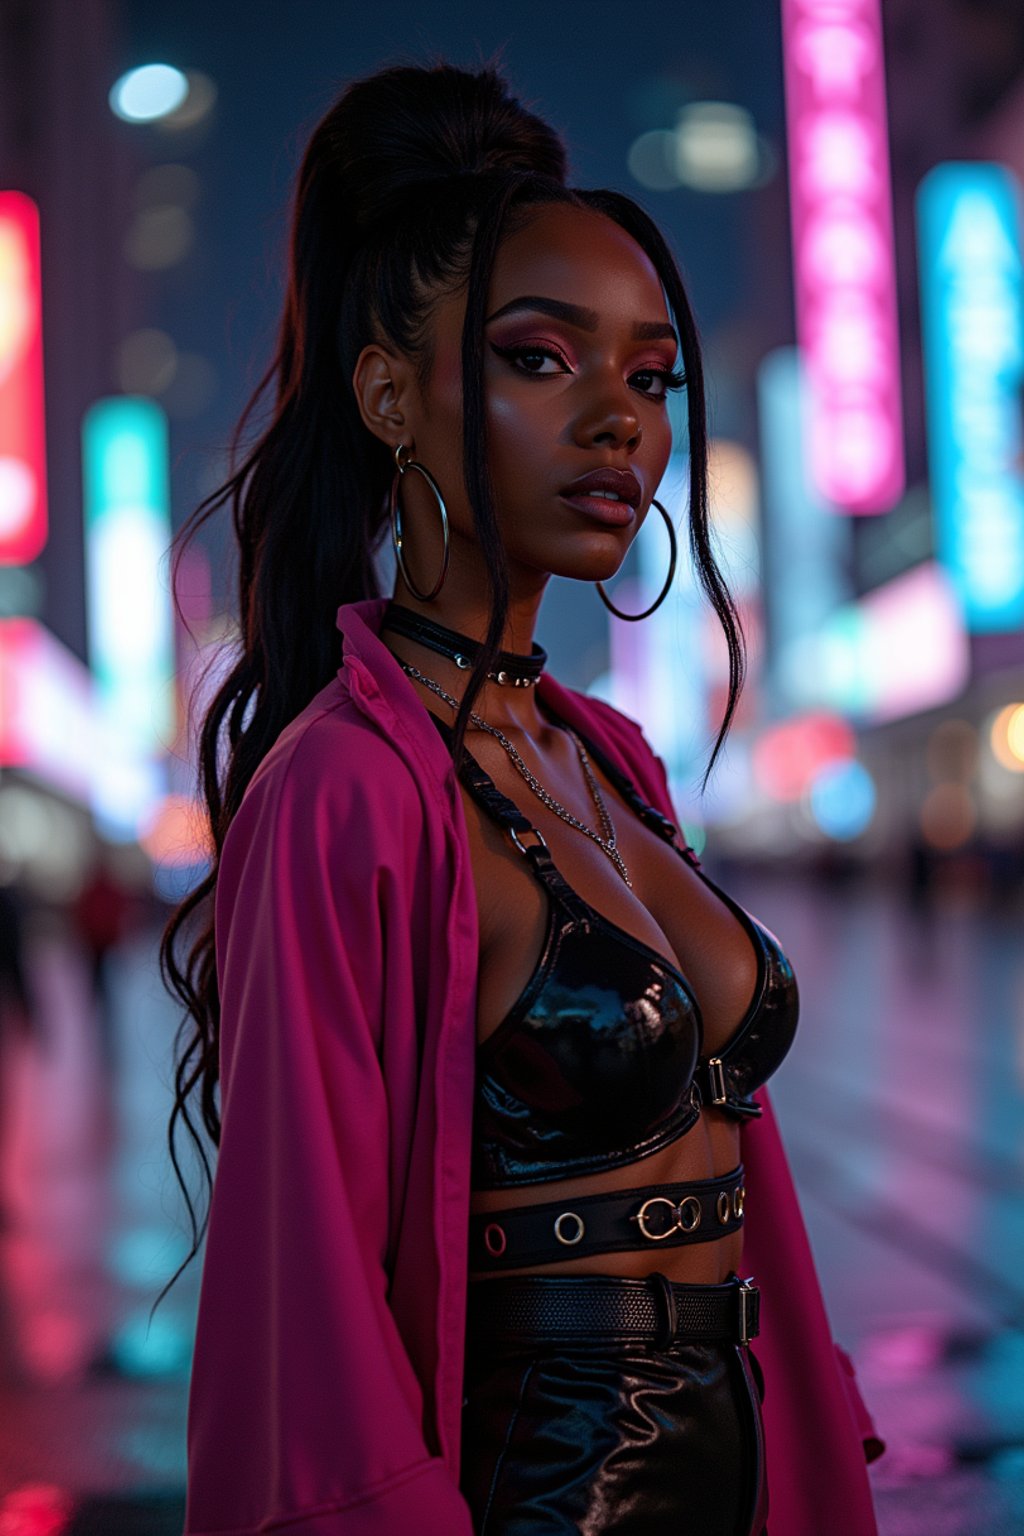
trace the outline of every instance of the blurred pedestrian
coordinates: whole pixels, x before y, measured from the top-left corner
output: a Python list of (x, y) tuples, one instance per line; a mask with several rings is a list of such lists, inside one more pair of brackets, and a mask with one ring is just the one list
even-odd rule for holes
[(13, 884), (0, 884), (0, 1037), (10, 1030), (26, 1038), (34, 1032), (35, 1015), (27, 973), (24, 944), (24, 916), (22, 899)]
[(133, 895), (118, 874), (107, 851), (102, 849), (97, 855), (73, 905), (72, 914), (74, 929), (85, 955), (103, 1065), (112, 1070), (116, 1063), (114, 990), (113, 977), (119, 948), (130, 931), (135, 902)]
[[(32, 996), (25, 951), (23, 902), (14, 884), (0, 884), (0, 1171), (4, 1165), (6, 1118), (4, 1111), (6, 1103), (7, 1067), (10, 1059), (7, 1048), (12, 1039), (32, 1039), (37, 1033), (37, 1015)], [(0, 1185), (0, 1230), (10, 1224), (10, 1219)]]

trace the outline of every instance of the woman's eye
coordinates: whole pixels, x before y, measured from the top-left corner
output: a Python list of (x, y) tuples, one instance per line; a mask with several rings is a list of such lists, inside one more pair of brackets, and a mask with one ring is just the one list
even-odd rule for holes
[[(512, 365), (516, 371), (536, 377), (552, 377), (573, 372), (563, 355), (551, 348), (538, 345), (509, 347), (501, 346), (491, 343), (493, 350)], [(636, 371), (630, 377), (630, 383), (650, 399), (664, 400), (671, 391), (682, 389), (686, 383), (682, 371), (650, 368)]]
[[(561, 355), (550, 349), (535, 346), (527, 347), (502, 347), (495, 346), (494, 350), (501, 356), (514, 363), (521, 371), (537, 376), (553, 376), (558, 373), (568, 371), (568, 367)], [(559, 365), (552, 369), (542, 368), (545, 361)]]
[[(634, 373), (631, 378), (631, 382), (639, 380), (641, 392), (657, 399), (665, 399), (668, 393), (683, 388), (685, 383), (684, 375), (678, 370), (665, 370), (645, 369)], [(653, 381), (654, 388), (650, 387)]]

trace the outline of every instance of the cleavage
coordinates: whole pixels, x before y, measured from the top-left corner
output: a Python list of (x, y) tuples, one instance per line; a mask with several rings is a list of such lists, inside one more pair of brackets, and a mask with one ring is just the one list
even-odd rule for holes
[[(634, 889), (627, 889), (608, 857), (591, 840), (567, 826), (529, 796), (512, 795), (546, 837), (554, 864), (573, 889), (605, 919), (654, 952), (684, 976), (698, 1000), (704, 1021), (704, 1051), (713, 1055), (730, 1038), (749, 1007), (757, 982), (757, 957), (742, 924), (670, 845), (658, 838), (617, 795), (596, 769)], [(482, 939), (478, 1008), (478, 1041), (491, 1034), (515, 1003), (539, 963), (549, 922), (548, 894), (527, 858), (515, 850), (509, 838), (464, 792), (477, 887)], [(640, 892), (659, 891), (663, 923), (643, 901)]]

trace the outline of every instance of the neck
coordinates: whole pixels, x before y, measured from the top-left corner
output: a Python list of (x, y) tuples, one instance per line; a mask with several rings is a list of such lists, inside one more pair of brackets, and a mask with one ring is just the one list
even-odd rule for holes
[[(454, 583), (448, 582), (435, 601), (423, 602), (414, 597), (404, 582), (398, 579), (392, 594), (392, 601), (430, 621), (448, 628), (482, 644), (486, 634), (490, 616), (486, 592), (471, 595), (448, 589)], [(512, 596), (499, 646), (504, 650), (528, 656), (534, 642), (537, 619), (546, 583), (526, 598)]]
[[(514, 687), (487, 679), (472, 704), (474, 712), (499, 728), (535, 735), (547, 727), (535, 700), (536, 687)], [(482, 645), (488, 625), (488, 611), (482, 603), (442, 592), (436, 600), (425, 604), (414, 597), (399, 578), (391, 599), (410, 611)], [(407, 661), (461, 702), (470, 674), (446, 656), (414, 638), (383, 629), (380, 638), (400, 661)], [(501, 649), (523, 656), (530, 655), (542, 592), (525, 601), (512, 602), (501, 641)], [(448, 721), (454, 720), (454, 710), (415, 679), (411, 679), (426, 704)]]

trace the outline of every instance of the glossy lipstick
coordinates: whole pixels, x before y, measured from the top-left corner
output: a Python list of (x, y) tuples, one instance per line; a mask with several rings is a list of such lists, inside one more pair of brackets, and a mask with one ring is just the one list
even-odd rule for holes
[(641, 499), (640, 483), (631, 471), (605, 468), (590, 472), (563, 488), (560, 494), (570, 505), (594, 519), (612, 526), (626, 526), (632, 522)]

